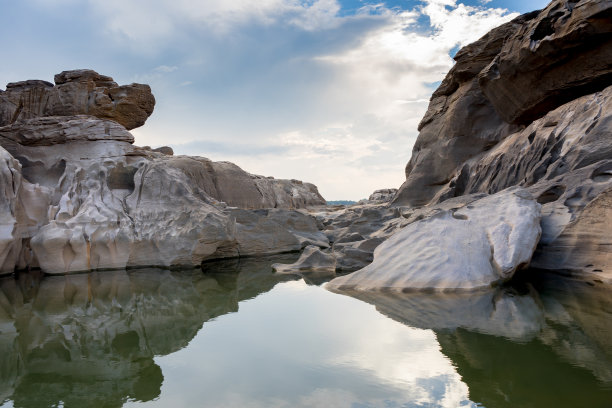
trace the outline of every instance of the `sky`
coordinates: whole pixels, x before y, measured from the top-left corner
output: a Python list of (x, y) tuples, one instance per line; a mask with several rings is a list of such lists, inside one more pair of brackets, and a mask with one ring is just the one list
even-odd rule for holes
[(377, 189), (399, 187), (405, 178), (404, 169), (417, 136), (417, 125), (427, 108), (429, 97), (454, 63), (451, 57), (458, 49), (519, 14), (547, 6), (544, 0), (200, 0), (0, 0), (0, 46), (4, 54), (0, 66), (0, 90), (6, 83), (29, 79), (53, 80), (54, 75), (64, 70), (88, 68), (114, 78), (120, 85), (134, 82), (150, 84), (157, 101), (154, 113), (143, 127), (133, 130), (137, 145), (171, 146), (177, 154), (200, 155), (216, 161), (230, 161), (255, 174), (314, 182), (327, 200), (359, 200)]

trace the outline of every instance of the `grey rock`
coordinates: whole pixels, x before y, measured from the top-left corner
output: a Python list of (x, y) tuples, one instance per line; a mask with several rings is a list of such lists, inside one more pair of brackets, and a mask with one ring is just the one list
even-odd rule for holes
[(373, 192), (369, 197), (367, 201), (373, 203), (385, 203), (391, 201), (394, 197), (398, 190), (399, 189), (392, 188), (390, 189), (380, 189)]
[(325, 234), (320, 231), (314, 217), (306, 213), (294, 210), (272, 209), (249, 210), (234, 208), (228, 208), (224, 213), (229, 214), (234, 224), (233, 230), (237, 245), (231, 249), (237, 252), (216, 253), (215, 257), (240, 256), (255, 256), (301, 250), (307, 246), (312, 245), (325, 248), (329, 246), (329, 242)]
[(171, 156), (174, 155), (174, 152), (172, 148), (168, 146), (163, 146), (158, 148), (152, 149), (155, 152), (157, 152)]
[(179, 169), (187, 175), (195, 184), (209, 195), (232, 206), (249, 209), (274, 208), (281, 208), (292, 209), (325, 204), (325, 200), (319, 193), (316, 186), (296, 180), (282, 180), (250, 174), (231, 162), (214, 162), (204, 157), (176, 156), (167, 159), (167, 165)]
[(612, 31), (610, 27), (612, 15), (612, 4), (607, 0), (574, 1), (554, 0), (534, 18), (525, 23), (514, 33), (507, 38), (499, 54), (479, 75), (479, 83), (488, 100), (493, 104), (501, 117), (509, 123), (528, 124), (562, 104), (612, 85)]
[(393, 200), (394, 205), (422, 206), (429, 203), (443, 187), (449, 183), (457, 169), (468, 159), (478, 155), (494, 146), (509, 134), (516, 130), (516, 127), (505, 122), (498, 114), (483, 93), (478, 83), (477, 74), (488, 65), (500, 51), (505, 39), (519, 29), (531, 17), (527, 15), (518, 17), (510, 22), (492, 30), (476, 42), (461, 49), (455, 56), (456, 63), (433, 94), (427, 111), (419, 125), (419, 135), (413, 149), (411, 158), (406, 167), (406, 179)]
[(336, 266), (336, 258), (331, 254), (322, 252), (318, 246), (309, 246), (305, 248), (300, 257), (294, 264), (283, 264), (277, 263), (272, 265), (272, 268), (278, 273), (288, 273), (292, 274), (299, 273), (322, 273), (335, 274)]

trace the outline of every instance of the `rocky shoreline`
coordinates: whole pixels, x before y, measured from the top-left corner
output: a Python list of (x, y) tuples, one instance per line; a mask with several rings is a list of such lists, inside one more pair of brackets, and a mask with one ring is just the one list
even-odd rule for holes
[(556, 0), (543, 10), (523, 15), (495, 29), (455, 54), (456, 63), (432, 97), (400, 189), (377, 190), (367, 201), (351, 206), (327, 207), (316, 186), (296, 180), (281, 180), (251, 174), (230, 163), (189, 156), (174, 156), (170, 148), (135, 147), (129, 130), (144, 124), (156, 102), (147, 84), (118, 85), (113, 79), (90, 70), (65, 71), (55, 76), (55, 84), (32, 80), (10, 84), (0, 95), (0, 273), (37, 268), (48, 274), (147, 266), (199, 266), (206, 260), (307, 250), (295, 265), (276, 265), (276, 270), (293, 273), (359, 271), (333, 280), (326, 286), (333, 290), (450, 291), (488, 288), (511, 279), (516, 270), (532, 267), (568, 274), (597, 282), (612, 282), (612, 82), (612, 4), (605, 1), (568, 2)]

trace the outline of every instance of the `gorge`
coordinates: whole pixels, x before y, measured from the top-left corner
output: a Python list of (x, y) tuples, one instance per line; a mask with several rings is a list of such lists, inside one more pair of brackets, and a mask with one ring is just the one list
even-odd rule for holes
[[(385, 327), (419, 339), (432, 331), (446, 363), (437, 374), (445, 391), (435, 395), (434, 385), (413, 380), (408, 388), (426, 396), (409, 407), (433, 400), (436, 406), (575, 406), (585, 401), (568, 392), (557, 399), (552, 386), (540, 393), (529, 390), (530, 383), (549, 375), (559, 384), (575, 385), (601, 407), (609, 400), (612, 381), (612, 308), (612, 3), (608, 0), (553, 0), (546, 8), (519, 16), (456, 52), (455, 63), (431, 97), (401, 185), (375, 191), (370, 198), (351, 205), (328, 205), (314, 184), (252, 174), (230, 162), (174, 154), (172, 147), (136, 146), (130, 130), (141, 127), (154, 112), (155, 100), (150, 86), (142, 84), (118, 85), (112, 78), (86, 68), (55, 74), (54, 84), (37, 79), (8, 84), (0, 93), (0, 276), (0, 346), (3, 350), (0, 402), (12, 400), (16, 406), (103, 406), (119, 406), (157, 400), (164, 378), (157, 359), (187, 350), (203, 327), (245, 306), (263, 304), (275, 295), (289, 303), (296, 297), (295, 313), (318, 306), (299, 296), (308, 292), (337, 320), (321, 323), (340, 332), (342, 312), (374, 310), (385, 317)], [(399, 406), (406, 394), (382, 381), (373, 391), (363, 385), (364, 396), (348, 396), (345, 400), (383, 402), (386, 391)], [(525, 379), (522, 364), (542, 359), (542, 373)], [(49, 386), (48, 401), (31, 401), (33, 386)], [(333, 369), (368, 383), (342, 359)], [(313, 406), (283, 393), (277, 406)], [(358, 369), (378, 373), (376, 364), (356, 358)], [(229, 390), (220, 404), (236, 404)], [(266, 312), (283, 310), (283, 304), (273, 304)], [(62, 381), (53, 382), (53, 372), (61, 372)], [(214, 346), (240, 336), (234, 333)], [(516, 357), (505, 359), (497, 349)]]

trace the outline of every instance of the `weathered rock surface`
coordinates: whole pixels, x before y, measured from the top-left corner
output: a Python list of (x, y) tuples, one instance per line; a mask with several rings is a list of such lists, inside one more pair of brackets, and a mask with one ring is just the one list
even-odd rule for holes
[(236, 241), (236, 246), (232, 247), (227, 255), (232, 256), (247, 256), (298, 251), (310, 245), (325, 248), (329, 246), (329, 241), (326, 235), (320, 231), (315, 218), (307, 213), (294, 210), (272, 209), (249, 210), (234, 208), (228, 208), (224, 212), (229, 215), (234, 222), (233, 234)]
[(129, 130), (143, 125), (154, 109), (155, 101), (149, 85), (135, 84), (120, 86), (110, 77), (99, 74), (91, 70), (65, 71), (55, 76), (55, 86), (45, 81), (31, 80), (8, 84), (5, 92), (0, 93), (0, 127), (26, 119), (50, 116), (69, 116), (82, 114), (113, 120)]
[[(532, 262), (539, 267), (583, 275), (596, 279), (605, 279), (612, 274), (609, 264), (608, 238), (599, 231), (599, 225), (587, 227), (589, 216), (581, 217), (583, 209), (595, 210), (604, 221), (612, 216), (602, 195), (612, 187), (612, 177), (608, 174), (612, 165), (612, 94), (611, 47), (612, 5), (605, 0), (570, 2), (554, 0), (546, 9), (527, 14), (493, 30), (476, 42), (460, 50), (455, 57), (457, 62), (432, 97), (429, 108), (419, 127), (421, 131), (406, 170), (407, 178), (394, 199), (393, 205), (432, 206), (454, 197), (479, 193), (492, 194), (512, 186), (526, 187), (542, 205), (542, 239)], [(582, 228), (590, 228), (594, 233), (577, 232)], [(586, 223), (580, 228), (574, 223)], [(578, 235), (583, 242), (576, 244)]]
[(408, 223), (398, 208), (389, 208), (382, 205), (365, 204), (351, 206), (346, 208), (321, 210), (313, 212), (327, 237), (332, 245), (332, 252), (337, 261), (336, 266), (338, 270), (347, 271), (354, 271), (364, 267), (372, 261), (374, 249), (387, 238)]
[(432, 290), (436, 291), (455, 290), (472, 290), (486, 288), (511, 278), (517, 269), (528, 265), (540, 237), (540, 206), (524, 189), (509, 190), (475, 201), (461, 209), (441, 212), (429, 218), (411, 223), (376, 248), (373, 262), (366, 267), (349, 275), (334, 279), (326, 286), (332, 290)]
[(311, 245), (304, 249), (299, 259), (294, 264), (286, 264), (276, 263), (271, 266), (278, 273), (298, 274), (303, 273), (322, 273), (335, 274), (336, 268), (336, 259), (332, 254), (323, 252), (319, 247)]
[(612, 84), (612, 29), (612, 3), (607, 0), (572, 1), (554, 0), (534, 18), (526, 22), (515, 32), (508, 37), (498, 55), (479, 75), (479, 83), (488, 100), (495, 106), (497, 112), (506, 122), (527, 124), (559, 106), (576, 98), (602, 89)]
[(428, 109), (419, 126), (419, 135), (413, 149), (411, 158), (406, 167), (406, 180), (400, 188), (393, 201), (397, 205), (421, 206), (430, 202), (442, 187), (450, 182), (456, 169), (465, 161), (489, 149), (517, 128), (507, 123), (498, 115), (493, 106), (484, 95), (478, 83), (477, 74), (490, 63), (500, 51), (505, 39), (519, 29), (532, 16), (524, 15), (489, 32), (479, 40), (461, 49), (455, 56), (456, 63), (447, 75), (437, 90), (432, 95)]
[[(594, 275), (612, 275), (607, 247), (609, 239), (593, 225), (593, 233), (582, 236), (585, 240), (580, 244), (572, 245), (572, 256), (555, 256), (569, 251), (567, 235), (563, 235), (564, 230), (577, 220), (584, 209), (601, 195), (612, 188), (612, 143), (610, 137), (612, 133), (612, 87), (608, 87), (601, 92), (581, 97), (550, 112), (524, 129), (509, 136), (484, 155), (466, 162), (451, 183), (440, 190), (439, 197), (450, 197), (476, 193), (493, 193), (515, 185), (527, 187), (542, 205), (542, 223), (543, 235), (534, 262), (538, 267), (584, 273), (598, 272)], [(612, 214), (608, 206), (602, 205), (599, 210), (602, 226)]]
[(255, 175), (248, 173), (233, 163), (227, 162), (215, 162), (203, 157), (177, 156), (167, 160), (168, 165), (179, 169), (189, 176), (197, 186), (211, 196), (232, 206), (249, 209), (272, 208), (302, 208), (308, 206), (325, 205), (325, 200), (319, 193), (315, 185), (297, 180), (279, 180), (269, 177)]
[[(51, 104), (46, 102), (39, 115), (21, 116), (6, 126), (0, 126), (0, 191), (3, 197), (0, 215), (0, 273), (9, 273), (17, 269), (37, 267), (48, 273), (60, 273), (139, 266), (198, 266), (206, 259), (295, 251), (311, 244), (328, 247), (328, 238), (318, 229), (315, 217), (287, 209), (325, 203), (315, 186), (295, 180), (277, 180), (249, 174), (230, 162), (215, 163), (207, 159), (172, 155), (172, 150), (143, 148), (132, 145), (134, 138), (118, 121), (96, 117), (91, 110), (88, 115), (48, 116)], [(95, 82), (94, 92), (112, 86), (112, 80), (90, 71), (61, 73), (56, 79), (59, 88), (71, 84), (78, 88)], [(8, 88), (1, 97), (16, 97), (16, 91), (33, 92), (50, 86), (39, 81), (28, 81)], [(227, 205), (247, 208), (280, 207), (256, 213)]]
[(385, 203), (391, 201), (394, 197), (398, 190), (399, 189), (392, 188), (390, 189), (380, 189), (373, 192), (369, 197), (367, 201), (371, 203)]

